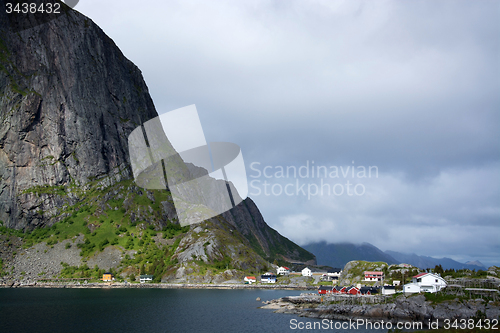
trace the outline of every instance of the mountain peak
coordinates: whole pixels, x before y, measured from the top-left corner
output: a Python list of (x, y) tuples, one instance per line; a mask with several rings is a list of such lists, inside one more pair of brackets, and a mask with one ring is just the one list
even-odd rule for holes
[(473, 261), (469, 261), (464, 264), (469, 265), (478, 266), (480, 268), (486, 268), (486, 266), (479, 261), (477, 260)]

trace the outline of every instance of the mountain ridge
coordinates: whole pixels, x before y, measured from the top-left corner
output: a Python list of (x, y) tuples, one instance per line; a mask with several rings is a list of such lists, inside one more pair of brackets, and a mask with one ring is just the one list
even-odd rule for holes
[(429, 268), (433, 268), (437, 265), (441, 265), (445, 269), (468, 269), (472, 270), (485, 269), (486, 267), (481, 264), (481, 266), (473, 264), (461, 263), (450, 258), (442, 257), (444, 258), (435, 258), (428, 256), (422, 256), (412, 253), (413, 254), (408, 254), (392, 251), (384, 251), (392, 256), (401, 261), (423, 269)]
[(349, 262), (354, 260), (377, 261), (382, 261), (392, 265), (398, 261), (369, 243), (363, 243), (358, 245), (351, 243), (341, 243), (329, 244), (325, 242), (319, 242), (317, 243), (313, 243), (303, 246), (307, 250), (315, 254), (317, 259), (318, 264), (341, 268), (345, 266)]
[[(272, 260), (292, 260), (315, 263), (315, 257), (268, 226), (252, 200), (248, 198), (228, 212), (187, 228), (180, 226), (169, 190), (146, 190), (133, 183), (127, 139), (130, 133), (143, 123), (158, 116), (140, 70), (128, 60), (109, 37), (88, 18), (66, 6), (62, 14), (48, 21), (27, 20), (13, 28), (5, 12), (0, 12), (0, 230), (0, 253), (5, 279), (35, 279), (42, 269), (23, 270), (22, 260), (18, 260), (23, 250), (32, 251), (43, 242), (49, 254), (56, 244), (65, 243), (67, 254), (80, 252), (80, 257), (58, 261), (51, 269), (52, 275), (97, 274), (86, 266), (88, 261), (96, 260), (98, 269), (113, 269), (121, 278), (133, 277), (145, 269), (163, 280), (210, 282), (240, 276), (242, 271), (256, 272), (269, 268)], [(107, 250), (117, 252), (117, 261), (98, 260)], [(68, 262), (82, 264), (80, 268), (67, 268)], [(80, 251), (69, 251), (77, 246)]]
[(325, 242), (309, 243), (303, 247), (316, 255), (318, 264), (322, 265), (326, 265), (334, 267), (344, 267), (348, 262), (353, 260), (374, 261), (382, 261), (391, 264), (405, 263), (422, 269), (433, 268), (437, 265), (441, 265), (445, 269), (487, 269), (484, 265), (478, 261), (461, 263), (449, 258), (435, 258), (427, 256), (422, 256), (414, 254), (406, 254), (394, 251), (382, 251), (372, 244), (364, 242), (360, 244), (348, 243), (333, 243), (329, 244)]

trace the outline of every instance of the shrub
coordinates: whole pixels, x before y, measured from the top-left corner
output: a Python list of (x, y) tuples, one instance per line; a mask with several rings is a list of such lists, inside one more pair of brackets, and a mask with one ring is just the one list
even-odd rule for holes
[(104, 239), (103, 242), (102, 240), (100, 244), (99, 242), (99, 248), (101, 252), (108, 243), (109, 245), (109, 243), (108, 239)]

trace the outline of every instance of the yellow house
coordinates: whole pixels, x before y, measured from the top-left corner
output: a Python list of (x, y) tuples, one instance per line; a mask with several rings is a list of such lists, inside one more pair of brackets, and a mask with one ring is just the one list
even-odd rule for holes
[(103, 276), (102, 280), (105, 282), (110, 282), (114, 280), (114, 278), (112, 274), (108, 272), (109, 273), (104, 273)]

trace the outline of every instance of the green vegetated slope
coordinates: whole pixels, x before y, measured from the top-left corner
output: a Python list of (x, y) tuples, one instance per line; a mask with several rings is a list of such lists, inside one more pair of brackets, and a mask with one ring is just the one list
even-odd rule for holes
[[(132, 179), (128, 137), (136, 128), (158, 116), (145, 82), (139, 69), (125, 57), (112, 40), (93, 22), (78, 12), (68, 8), (57, 20), (42, 23), (31, 20), (24, 22), (23, 29), (14, 29), (6, 15), (0, 15), (0, 218), (4, 221), (0, 237), (0, 256), (3, 262), (3, 270), (14, 280), (50, 271), (50, 275), (61, 274), (67, 277), (97, 277), (102, 269), (111, 269), (128, 278), (143, 272), (154, 273), (155, 279), (204, 282), (235, 278), (244, 272), (258, 272), (269, 268), (266, 259), (313, 260), (314, 256), (279, 234), (265, 223), (256, 206), (248, 199), (238, 207), (246, 207), (246, 212), (237, 208), (189, 228), (180, 228), (169, 191), (147, 191), (136, 186)], [(28, 252), (32, 263), (24, 260), (23, 254)], [(67, 253), (72, 253), (70, 258), (64, 258)], [(185, 174), (178, 174), (180, 180)]]
[[(32, 230), (22, 231), (0, 227), (0, 231), (3, 235), (22, 238), (22, 247), (26, 249), (38, 243), (44, 242), (50, 247), (67, 239), (74, 240), (83, 234), (83, 241), (76, 243), (66, 243), (66, 249), (75, 246), (79, 248), (82, 261), (80, 267), (72, 267), (62, 262), (63, 268), (60, 277), (100, 277), (103, 269), (87, 266), (86, 261), (98, 255), (108, 247), (121, 251), (123, 260), (112, 272), (123, 277), (133, 278), (142, 273), (154, 274), (156, 282), (178, 279), (192, 280), (199, 282), (210, 282), (216, 276), (228, 270), (256, 273), (268, 268), (268, 263), (254, 251), (247, 240), (231, 225), (220, 216), (196, 225), (181, 227), (176, 218), (170, 193), (164, 190), (146, 191), (138, 187), (130, 180), (119, 182), (104, 189), (99, 185), (102, 181), (93, 181), (85, 190), (78, 186), (39, 187), (28, 190), (32, 195), (58, 197), (62, 200), (69, 195), (79, 198), (75, 205), (64, 205), (53, 218), (60, 220), (49, 228), (39, 227)], [(221, 280), (231, 278), (232, 272), (220, 277)]]
[(343, 270), (340, 283), (345, 284), (355, 284), (360, 283), (364, 285), (374, 285), (378, 283), (375, 281), (364, 281), (364, 271), (379, 271), (384, 273), (384, 284), (392, 284), (395, 279), (401, 283), (410, 281), (413, 276), (419, 273), (419, 269), (410, 265), (403, 264), (395, 265), (390, 265), (384, 262), (379, 261), (373, 262), (357, 260), (359, 261), (351, 261), (347, 263)]
[(349, 261), (345, 266), (342, 273), (339, 281), (341, 285), (348, 285), (363, 282), (361, 283), (370, 285), (376, 282), (368, 282), (362, 281), (364, 278), (364, 271), (383, 271), (388, 268), (388, 264), (384, 262), (379, 262), (357, 261)]

